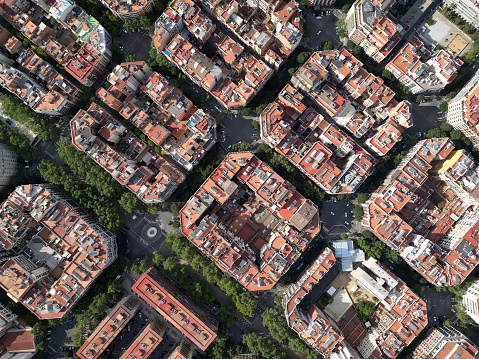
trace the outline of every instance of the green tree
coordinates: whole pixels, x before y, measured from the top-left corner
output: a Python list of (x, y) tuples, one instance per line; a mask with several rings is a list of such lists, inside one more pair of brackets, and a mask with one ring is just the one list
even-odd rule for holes
[(208, 282), (215, 284), (220, 281), (221, 277), (221, 273), (214, 263), (209, 262), (211, 263), (208, 266), (203, 269), (203, 274)]
[(286, 357), (286, 353), (282, 350), (270, 340), (264, 338), (255, 332), (252, 332), (243, 337), (243, 342), (248, 348), (252, 354), (261, 356), (266, 359), (283, 359)]
[(16, 128), (8, 126), (2, 122), (0, 122), (0, 141), (7, 145), (10, 149), (18, 153), (20, 156), (29, 161), (35, 161), (38, 157), (38, 148), (30, 146), (30, 142), (26, 136), (18, 132)]
[(431, 138), (436, 138), (445, 137), (445, 134), (438, 128), (433, 128), (428, 131), (426, 137), (430, 139)]
[(257, 300), (252, 296), (250, 292), (243, 292), (240, 294), (236, 294), (238, 295), (233, 296), (233, 300), (238, 311), (243, 315), (249, 317), (253, 317), (257, 306)]
[(394, 82), (397, 81), (397, 80), (391, 72), (387, 70), (383, 70), (381, 73), (381, 77), (384, 79), (387, 79)]
[(289, 348), (298, 354), (304, 353), (308, 351), (308, 348), (306, 344), (298, 337), (294, 337), (289, 340), (288, 345)]
[(206, 268), (210, 263), (210, 261), (202, 255), (200, 254), (196, 254), (192, 260), (190, 264), (193, 269), (198, 272), (202, 273), (204, 268)]
[(93, 314), (97, 314), (103, 311), (103, 308), (107, 301), (107, 293), (102, 293), (95, 296), (92, 301), (89, 305), (89, 309)]
[(304, 11), (310, 7), (311, 6), (309, 2), (309, 0), (300, 0), (299, 3), (299, 8), (303, 11)]
[(227, 301), (226, 302), (222, 302), (217, 308), (217, 318), (220, 324), (220, 332), (221, 332), (225, 333), (227, 328), (231, 327), (234, 324), (235, 318), (233, 314), (234, 309), (231, 303), (232, 302)]
[(42, 140), (49, 141), (54, 139), (58, 131), (55, 125), (51, 122), (42, 117), (27, 106), (17, 97), (9, 94), (0, 95), (0, 102), (2, 106), (4, 114), (27, 127), (39, 136)]
[(44, 351), (48, 346), (48, 342), (47, 340), (43, 340), (43, 341), (36, 345), (36, 349), (41, 350), (39, 351)]
[(322, 50), (326, 51), (331, 50), (335, 49), (334, 48), (334, 47), (333, 43), (329, 41), (324, 41), (326, 42), (323, 42), (322, 46)]
[(32, 329), (31, 333), (35, 336), (41, 336), (46, 334), (47, 333), (48, 325), (46, 321), (38, 321), (32, 328)]
[(346, 47), (350, 53), (354, 56), (359, 59), (362, 59), (363, 57), (363, 52), (362, 48), (350, 40), (348, 40), (347, 43)]
[(431, 18), (429, 18), (426, 20), (426, 24), (431, 26), (432, 24), (433, 26), (434, 20)]
[(353, 215), (356, 221), (361, 221), (363, 217), (363, 210), (361, 206), (356, 204), (353, 210)]
[(425, 98), (424, 95), (420, 94), (416, 97), (416, 102), (419, 103), (423, 101), (424, 101)]
[(130, 54), (126, 56), (125, 61), (126, 62), (135, 62), (137, 58), (136, 54)]
[(358, 314), (359, 319), (363, 322), (364, 322), (368, 321), (370, 316), (374, 313), (375, 309), (375, 306), (365, 302), (359, 302), (354, 305)]
[(119, 201), (118, 202), (123, 209), (128, 213), (131, 213), (142, 208), (142, 204), (138, 197), (133, 194), (133, 193), (129, 192), (125, 192), (121, 197)]
[(148, 257), (143, 259), (140, 262), (139, 268), (141, 272), (145, 272), (151, 267), (152, 263), (152, 262), (151, 258)]
[(152, 261), (154, 265), (158, 265), (163, 262), (165, 261), (165, 257), (160, 252), (156, 251), (154, 251)]
[(460, 140), (463, 136), (462, 132), (459, 130), (452, 130), (449, 135), (452, 140)]
[(346, 14), (347, 14), (351, 6), (350, 4), (347, 4), (342, 7), (342, 12)]
[(457, 91), (450, 91), (450, 92), (446, 94), (446, 98), (450, 99), (454, 98), (457, 94)]
[(448, 113), (447, 112), (448, 107), (448, 103), (446, 101), (442, 102), (439, 106), (439, 110), (444, 114)]
[(248, 107), (241, 109), (239, 112), (240, 115), (243, 116), (250, 116), (252, 113), (252, 109)]
[(442, 123), (440, 126), (440, 130), (445, 132), (449, 132), (453, 130), (453, 128), (450, 124), (446, 123)]
[(299, 53), (296, 59), (298, 64), (301, 65), (307, 61), (311, 55), (312, 53), (308, 51), (304, 52)]
[(359, 195), (358, 193), (357, 200), (358, 204), (362, 204), (366, 202), (369, 199), (370, 195), (371, 194), (365, 193), (360, 193)]
[(117, 279), (114, 280), (108, 283), (107, 290), (107, 291), (109, 294), (113, 294), (120, 293), (121, 291), (121, 280)]
[(287, 70), (289, 71), (287, 71), (290, 76), (293, 76), (297, 70), (297, 68), (296, 67), (292, 67)]

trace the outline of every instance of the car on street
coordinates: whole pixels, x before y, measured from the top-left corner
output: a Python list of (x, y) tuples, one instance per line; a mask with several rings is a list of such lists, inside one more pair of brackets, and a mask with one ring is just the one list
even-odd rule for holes
[(350, 223), (347, 221), (344, 222), (344, 223), (349, 226)]
[(330, 214), (334, 216), (335, 215), (334, 212), (329, 212), (332, 213)]
[(320, 35), (321, 31), (320, 29), (317, 34), (318, 35)]
[(433, 318), (433, 321), (437, 322), (435, 321), (437, 321), (437, 317), (435, 315)]

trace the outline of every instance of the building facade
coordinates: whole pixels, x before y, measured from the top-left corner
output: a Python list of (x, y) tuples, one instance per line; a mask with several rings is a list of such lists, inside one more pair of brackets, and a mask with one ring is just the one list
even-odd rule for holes
[(477, 2), (473, 0), (444, 0), (444, 3), (451, 8), (452, 8), (455, 13), (465, 21), (472, 25), (477, 29), (479, 29), (479, 8)]
[[(0, 207), (0, 246), (6, 250), (17, 248), (26, 242), (24, 249), (16, 255), (2, 256), (0, 263), (0, 285), (12, 300), (21, 303), (41, 319), (53, 319), (63, 317), (90, 288), (99, 276), (117, 258), (117, 250), (115, 236), (95, 222), (73, 201), (48, 184), (26, 185), (17, 187)], [(36, 258), (38, 265), (32, 261)]]
[[(216, 264), (219, 269), (231, 276), (247, 289), (251, 291), (271, 289), (290, 268), (305, 250), (320, 230), (318, 208), (312, 201), (302, 196), (291, 183), (282, 178), (268, 165), (249, 152), (237, 152), (228, 154), (181, 210), (179, 216), (182, 233), (206, 256)], [(220, 216), (219, 213), (230, 213), (226, 216)]]
[(17, 171), (17, 167), (18, 165), (17, 160), (18, 156), (15, 151), (11, 150), (4, 144), (0, 142), (0, 190), (5, 186), (9, 184), (11, 177), (15, 175)]
[(369, 56), (378, 63), (384, 60), (398, 43), (404, 34), (405, 30), (399, 21), (390, 19), (384, 12), (390, 5), (393, 1), (383, 1), (357, 0), (351, 7), (347, 14), (345, 22), (349, 39), (361, 47), (365, 52)]
[(465, 311), (475, 322), (479, 324), (479, 281), (476, 281), (467, 289), (464, 295), (462, 300), (462, 304), (464, 307)]
[(425, 338), (414, 351), (412, 355), (412, 359), (434, 359), (451, 358), (472, 359), (476, 359), (479, 357), (477, 348), (469, 339), (456, 329), (452, 327), (441, 327), (430, 329)]
[(477, 72), (471, 79), (448, 104), (448, 108), (446, 120), (451, 125), (457, 130), (460, 130), (473, 144), (475, 148), (479, 148), (479, 131), (478, 127), (479, 119), (479, 72)]
[(202, 351), (205, 351), (212, 343), (216, 337), (219, 323), (212, 314), (207, 312), (195, 303), (178, 287), (169, 279), (154, 268), (150, 268), (149, 270), (142, 274), (131, 289), (136, 293), (181, 333), (192, 343)]
[(364, 215), (361, 223), (392, 249), (398, 252), (403, 259), (431, 283), (437, 286), (448, 286), (461, 284), (479, 263), (477, 247), (479, 243), (476, 238), (479, 227), (479, 212), (477, 204), (478, 188), (473, 182), (477, 175), (478, 167), (471, 158), (462, 151), (454, 150), (454, 146), (448, 138), (434, 138), (420, 141), (413, 147), (363, 206)]
[(152, 11), (156, 0), (136, 0), (130, 1), (104, 0), (100, 0), (102, 4), (108, 8), (112, 13), (123, 21), (138, 18), (141, 16), (145, 16), (147, 13)]
[(132, 295), (131, 295), (122, 299), (117, 304), (98, 325), (81, 347), (77, 350), (76, 355), (82, 359), (98, 359), (101, 355), (127, 325), (140, 308), (140, 301)]

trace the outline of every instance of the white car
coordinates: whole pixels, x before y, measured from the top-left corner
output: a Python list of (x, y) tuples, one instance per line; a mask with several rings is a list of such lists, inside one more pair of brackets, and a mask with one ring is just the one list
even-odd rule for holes
[(334, 212), (329, 212), (332, 213), (330, 214), (334, 216), (335, 215)]
[(322, 30), (318, 31), (317, 35), (320, 35), (321, 31)]

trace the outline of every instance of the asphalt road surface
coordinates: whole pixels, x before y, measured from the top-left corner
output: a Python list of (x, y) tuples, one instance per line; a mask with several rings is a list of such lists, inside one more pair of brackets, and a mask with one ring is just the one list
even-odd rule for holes
[[(451, 311), (453, 298), (453, 294), (449, 292), (445, 291), (437, 291), (433, 288), (429, 287), (426, 287), (421, 295), (427, 302), (428, 318), (428, 322), (430, 326), (439, 325), (439, 318), (442, 316), (446, 316), (453, 322), (459, 319), (455, 318), (455, 313)], [(433, 319), (436, 318), (436, 321)]]
[(354, 218), (352, 212), (354, 206), (349, 199), (344, 201), (339, 201), (335, 202), (333, 201), (323, 202), (322, 211), (322, 215), (323, 229), (327, 232), (335, 226), (339, 225), (344, 226), (347, 228), (351, 228), (351, 223)]
[[(336, 33), (335, 27), (338, 19), (333, 15), (322, 16), (322, 19), (316, 19), (315, 15), (311, 13), (307, 13), (305, 17), (312, 28), (312, 35), (308, 38), (303, 37), (302, 45), (307, 47), (314, 51), (319, 45), (319, 50), (322, 44), (326, 41), (331, 41), (336, 49), (341, 43), (340, 39)], [(317, 32), (322, 31), (319, 33)]]
[(440, 123), (438, 119), (438, 115), (439, 109), (435, 106), (431, 106), (430, 104), (426, 103), (421, 104), (413, 103), (412, 106), (413, 126), (405, 130), (405, 132), (412, 137), (414, 137), (419, 133), (425, 132), (427, 133), (430, 129), (435, 128), (440, 126)]

